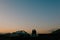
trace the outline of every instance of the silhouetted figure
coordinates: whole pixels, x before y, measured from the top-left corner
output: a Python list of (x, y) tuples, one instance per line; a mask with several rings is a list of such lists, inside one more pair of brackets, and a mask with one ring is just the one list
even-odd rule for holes
[(35, 29), (33, 29), (32, 32), (32, 37), (36, 37), (37, 35), (37, 33)]
[(32, 31), (33, 32), (31, 33), (36, 35), (36, 30), (34, 28)]

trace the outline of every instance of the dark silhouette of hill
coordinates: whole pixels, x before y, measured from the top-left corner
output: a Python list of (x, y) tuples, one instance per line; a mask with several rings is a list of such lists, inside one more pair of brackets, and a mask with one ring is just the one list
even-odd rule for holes
[(30, 34), (24, 31), (25, 30), (19, 31), (17, 31), (12, 33), (0, 34), (0, 40), (60, 40), (60, 29), (57, 30), (52, 32), (53, 33), (47, 34), (37, 34), (35, 28), (33, 31), (32, 29), (32, 34)]

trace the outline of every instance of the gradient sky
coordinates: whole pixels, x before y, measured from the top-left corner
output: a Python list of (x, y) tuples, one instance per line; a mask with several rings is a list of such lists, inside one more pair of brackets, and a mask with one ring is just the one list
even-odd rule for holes
[[(24, 30), (28, 32), (31, 32), (32, 29), (36, 29), (38, 33), (39, 32), (39, 33), (47, 33), (50, 32), (51, 30), (54, 30), (60, 27), (60, 0), (0, 0), (0, 32), (13, 32), (13, 31), (17, 31), (17, 30)], [(35, 24), (35, 25), (34, 25)], [(35, 26), (35, 27), (34, 27)]]

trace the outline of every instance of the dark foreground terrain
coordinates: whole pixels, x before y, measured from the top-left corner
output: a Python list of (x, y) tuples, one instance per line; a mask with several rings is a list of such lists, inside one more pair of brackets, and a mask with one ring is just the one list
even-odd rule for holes
[(1, 34), (0, 35), (0, 40), (60, 40), (60, 29), (57, 30), (49, 34), (38, 34), (37, 35), (36, 30), (32, 30), (32, 34), (28, 34), (28, 33), (24, 31), (19, 31), (11, 33)]

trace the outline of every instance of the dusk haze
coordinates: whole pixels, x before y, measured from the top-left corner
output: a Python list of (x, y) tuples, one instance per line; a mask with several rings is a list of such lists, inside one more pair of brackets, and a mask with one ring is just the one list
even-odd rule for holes
[(18, 31), (23, 30), (29, 33), (31, 33), (33, 29), (36, 29), (37, 33), (49, 33), (57, 29), (60, 29), (60, 0), (0, 0), (0, 33), (5, 33), (14, 32)]

